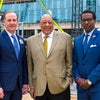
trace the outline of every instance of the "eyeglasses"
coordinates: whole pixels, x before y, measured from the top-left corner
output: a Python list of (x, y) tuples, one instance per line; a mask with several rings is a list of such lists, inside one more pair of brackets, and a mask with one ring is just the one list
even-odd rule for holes
[(87, 19), (82, 19), (82, 22), (87, 22), (85, 21), (90, 22), (94, 19), (93, 18), (89, 18)]

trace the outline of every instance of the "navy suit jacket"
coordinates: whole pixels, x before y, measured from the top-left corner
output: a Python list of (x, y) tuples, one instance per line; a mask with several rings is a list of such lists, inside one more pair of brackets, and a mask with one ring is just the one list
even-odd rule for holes
[[(87, 47), (85, 53), (83, 51), (83, 42), (84, 34), (83, 34), (77, 38), (76, 38), (74, 43), (73, 58), (73, 75), (75, 79), (78, 77), (79, 77), (83, 78), (88, 79), (93, 83), (91, 87), (88, 89), (91, 91), (100, 91), (100, 30), (99, 32), (96, 28), (93, 32), (93, 33), (90, 39)], [(78, 90), (80, 91), (84, 91), (78, 84), (77, 87), (78, 85)]]
[(13, 45), (8, 35), (4, 29), (0, 34), (0, 87), (2, 87), (5, 91), (9, 91), (14, 89), (16, 85), (16, 83), (20, 82), (19, 83), (19, 85), (21, 89), (23, 84), (27, 84), (28, 82), (28, 77), (27, 68), (26, 53), (24, 41), (18, 34), (17, 37), (19, 42), (20, 48), (19, 57), (17, 60)]

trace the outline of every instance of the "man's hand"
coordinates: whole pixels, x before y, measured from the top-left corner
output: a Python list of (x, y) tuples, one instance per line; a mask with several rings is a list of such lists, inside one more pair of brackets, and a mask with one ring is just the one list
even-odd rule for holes
[(2, 88), (0, 88), (0, 98), (3, 99), (4, 95), (4, 93)]
[(23, 95), (24, 94), (28, 93), (29, 86), (26, 84), (24, 84), (22, 90)]
[(88, 89), (91, 85), (92, 84), (89, 84), (87, 79), (79, 78), (78, 77), (77, 82), (80, 86), (81, 87), (84, 89)]
[(33, 87), (30, 87), (30, 94), (33, 99), (34, 97), (34, 95), (35, 91)]

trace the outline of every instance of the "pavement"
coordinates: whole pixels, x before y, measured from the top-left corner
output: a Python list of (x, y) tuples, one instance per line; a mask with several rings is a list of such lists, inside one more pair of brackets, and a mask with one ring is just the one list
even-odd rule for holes
[[(25, 94), (25, 96), (24, 94), (22, 100), (35, 100), (33, 99), (32, 99), (30, 95), (29, 94)], [(71, 96), (71, 100), (77, 100), (77, 96), (74, 94), (72, 95)]]

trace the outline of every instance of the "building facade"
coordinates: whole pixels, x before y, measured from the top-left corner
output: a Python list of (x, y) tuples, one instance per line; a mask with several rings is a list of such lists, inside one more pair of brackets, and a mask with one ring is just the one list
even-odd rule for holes
[[(26, 38), (30, 36), (31, 35), (38, 33), (40, 30), (39, 26), (38, 24), (41, 16), (46, 13), (46, 12), (42, 6), (40, 2), (40, 0), (35, 0), (35, 2), (34, 2), (31, 0), (26, 0), (26, 3), (25, 0), (17, 0), (22, 2), (10, 2), (10, 3), (8, 2), (4, 3), (0, 12), (2, 12), (2, 13), (7, 11), (12, 10), (16, 12), (18, 14), (19, 20), (20, 24), (19, 22), (18, 30), (19, 34), (20, 34), (24, 37)], [(72, 13), (73, 4), (72, 6), (73, 0), (42, 0), (47, 8), (49, 12), (52, 16), (55, 21), (61, 26), (64, 31), (70, 34), (71, 34), (72, 30), (72, 16), (74, 16), (73, 11)], [(84, 0), (81, 2), (83, 2), (82, 7), (83, 10), (88, 9), (89, 6), (94, 9), (95, 7), (95, 12), (97, 16), (97, 22), (96, 27), (99, 28), (100, 14), (99, 15), (100, 9), (100, 4), (99, 0)], [(12, 1), (18, 1), (16, 0), (9, 0)], [(55, 29), (57, 29), (58, 30), (56, 26), (55, 25)], [(79, 1), (80, 4), (80, 0), (75, 0), (78, 1)], [(95, 2), (95, 6), (93, 5)], [(89, 1), (91, 2), (89, 3), (88, 1)], [(91, 6), (92, 5), (94, 6)]]

